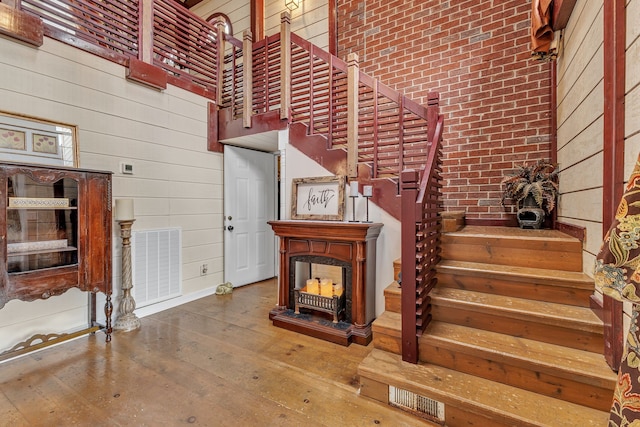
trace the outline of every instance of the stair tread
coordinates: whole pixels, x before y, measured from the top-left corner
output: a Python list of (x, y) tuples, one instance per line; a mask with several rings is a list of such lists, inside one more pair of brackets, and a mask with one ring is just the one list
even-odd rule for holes
[(535, 230), (529, 229), (522, 229), (518, 227), (511, 227), (493, 226), (491, 227), (467, 225), (459, 231), (445, 233), (443, 237), (456, 236), (490, 238), (498, 238), (506, 240), (535, 240), (561, 242), (579, 242), (579, 240), (564, 233), (558, 230), (544, 229)]
[[(535, 364), (537, 370), (554, 371), (560, 370), (564, 376), (570, 379), (575, 379), (574, 375), (588, 375), (591, 379), (591, 383), (599, 383), (604, 387), (613, 389), (613, 384), (616, 380), (616, 375), (612, 372), (601, 354), (581, 350), (514, 336), (437, 321), (432, 321), (420, 340), (429, 340), (436, 339), (440, 342), (461, 352), (466, 348), (470, 350), (479, 350), (493, 354), (491, 359), (497, 361), (505, 361), (510, 360), (509, 364)], [(386, 335), (401, 337), (401, 314), (384, 311), (374, 322), (374, 332), (383, 330)]]
[(438, 271), (446, 272), (467, 273), (476, 277), (494, 276), (496, 273), (511, 280), (524, 281), (531, 283), (544, 284), (548, 283), (557, 286), (571, 287), (585, 289), (593, 289), (593, 279), (583, 272), (567, 271), (551, 269), (545, 269), (529, 267), (513, 266), (474, 262), (468, 261), (446, 260), (441, 260), (437, 267)]
[(490, 313), (500, 310), (502, 316), (526, 320), (533, 318), (540, 323), (555, 325), (561, 323), (570, 322), (573, 327), (596, 333), (602, 333), (602, 322), (593, 312), (590, 308), (567, 305), (563, 304), (512, 297), (450, 288), (436, 287), (431, 291), (432, 303), (436, 303), (440, 306), (464, 306), (477, 312)]
[[(491, 354), (490, 360), (529, 368), (538, 372), (543, 372), (613, 390), (616, 380), (616, 376), (606, 363), (604, 357), (600, 354), (514, 336), (447, 323), (434, 321), (429, 326), (421, 340), (429, 340), (430, 345), (436, 345), (453, 349), (457, 352), (472, 353), (482, 352)], [(434, 344), (435, 339), (438, 343)]]
[(400, 356), (374, 348), (359, 366), (358, 372), (361, 376), (411, 391), (450, 405), (463, 401), (476, 412), (500, 419), (506, 424), (520, 425), (589, 426), (601, 426), (607, 423), (608, 413), (556, 399), (430, 364), (412, 364), (403, 362)]

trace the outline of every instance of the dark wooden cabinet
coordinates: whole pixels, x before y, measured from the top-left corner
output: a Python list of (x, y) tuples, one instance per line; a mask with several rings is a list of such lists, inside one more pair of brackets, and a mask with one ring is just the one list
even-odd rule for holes
[[(104, 329), (109, 342), (111, 333), (112, 292), (111, 247), (112, 220), (111, 203), (111, 172), (0, 162), (0, 260), (0, 308), (13, 299), (28, 301), (53, 297), (75, 287), (92, 294), (88, 328), (82, 332)], [(95, 295), (99, 291), (106, 295), (106, 326), (96, 325), (95, 306)]]

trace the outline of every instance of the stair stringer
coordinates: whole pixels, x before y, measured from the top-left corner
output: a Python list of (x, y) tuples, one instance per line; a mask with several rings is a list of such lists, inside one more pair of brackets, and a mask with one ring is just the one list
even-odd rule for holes
[[(308, 157), (336, 175), (347, 175), (347, 151), (342, 148), (328, 148), (327, 138), (323, 135), (317, 134), (308, 135), (308, 126), (302, 123), (291, 123), (289, 130), (289, 143)], [(373, 195), (370, 200), (397, 220), (401, 220), (401, 207), (397, 181), (390, 178), (371, 178), (372, 172), (371, 166), (366, 163), (358, 163), (358, 175), (357, 180), (361, 185), (373, 185)]]

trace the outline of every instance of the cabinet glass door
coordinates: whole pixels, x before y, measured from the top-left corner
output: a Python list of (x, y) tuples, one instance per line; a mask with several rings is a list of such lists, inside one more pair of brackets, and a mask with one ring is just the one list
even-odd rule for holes
[(78, 264), (78, 252), (77, 248), (78, 236), (78, 183), (74, 180), (65, 178), (52, 182), (39, 182), (24, 174), (17, 174), (7, 178), (7, 267), (9, 273), (18, 273), (49, 268), (74, 265)]

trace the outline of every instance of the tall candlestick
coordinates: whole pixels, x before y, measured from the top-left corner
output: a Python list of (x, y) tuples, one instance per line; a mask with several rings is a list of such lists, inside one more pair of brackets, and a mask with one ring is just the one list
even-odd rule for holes
[(358, 192), (358, 182), (356, 181), (351, 181), (350, 184), (350, 196), (353, 197), (357, 197), (359, 193)]
[(134, 208), (133, 199), (116, 199), (115, 201), (116, 221), (126, 221), (135, 219), (134, 212)]

